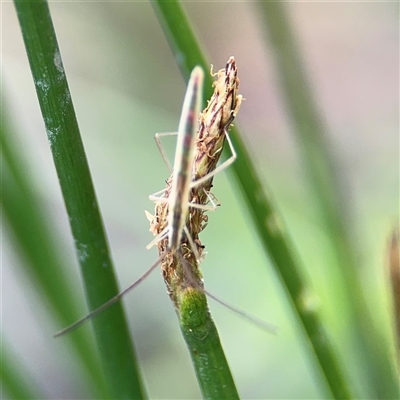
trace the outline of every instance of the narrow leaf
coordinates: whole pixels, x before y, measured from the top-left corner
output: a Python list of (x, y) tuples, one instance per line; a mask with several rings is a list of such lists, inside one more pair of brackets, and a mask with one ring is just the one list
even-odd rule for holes
[[(16, 1), (15, 4), (28, 57), (43, 117), (70, 223), (85, 286), (90, 309), (94, 309), (115, 295), (118, 290), (106, 239), (80, 134), (52, 22), (46, 1)], [(111, 395), (116, 398), (143, 398), (143, 389), (134, 353), (121, 303), (117, 303), (94, 320), (93, 325), (103, 367)]]

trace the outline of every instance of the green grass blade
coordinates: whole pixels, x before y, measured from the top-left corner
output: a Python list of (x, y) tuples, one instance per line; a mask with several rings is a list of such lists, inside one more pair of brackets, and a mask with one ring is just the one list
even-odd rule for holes
[(42, 399), (46, 397), (44, 395), (36, 385), (33, 378), (31, 377), (29, 373), (22, 364), (18, 357), (10, 348), (3, 335), (1, 337), (0, 360), (0, 377), (1, 385), (0, 394), (1, 398), (14, 399)]
[(260, 8), (269, 41), (275, 48), (276, 60), (288, 111), (293, 122), (302, 154), (303, 163), (315, 198), (316, 210), (320, 215), (326, 230), (330, 236), (330, 242), (336, 261), (337, 267), (341, 274), (349, 312), (348, 322), (349, 330), (352, 330), (354, 349), (358, 348), (360, 370), (364, 375), (363, 379), (370, 387), (370, 396), (380, 398), (397, 398), (399, 394), (399, 385), (389, 348), (380, 328), (374, 320), (367, 305), (367, 294), (363, 292), (360, 259), (354, 246), (351, 231), (349, 207), (346, 203), (345, 191), (336, 171), (334, 158), (331, 153), (325, 134), (328, 130), (323, 121), (312, 93), (301, 58), (300, 53), (285, 11), (285, 5), (279, 2), (260, 2)]
[[(322, 322), (321, 316), (318, 311), (309, 307), (307, 300), (313, 296), (313, 292), (305, 276), (303, 268), (289, 240), (282, 224), (281, 219), (270, 200), (266, 195), (260, 179), (253, 165), (252, 160), (241, 139), (237, 129), (233, 129), (231, 135), (238, 157), (232, 168), (246, 201), (260, 239), (288, 293), (296, 314), (304, 328), (306, 345), (310, 358), (317, 361), (321, 373), (319, 381), (324, 394), (332, 393), (335, 398), (351, 398), (351, 392), (345, 377), (346, 375), (337, 357), (336, 352)], [(191, 29), (186, 16), (177, 1), (164, 2), (160, 0), (152, 3), (165, 33), (180, 69), (187, 80), (189, 72), (196, 65), (201, 65), (206, 71), (209, 65)], [(210, 94), (209, 89), (212, 78), (205, 76), (206, 97)]]
[[(48, 7), (46, 1), (15, 1), (19, 21), (45, 125), (69, 218), (84, 281), (89, 308), (94, 309), (115, 295), (118, 290), (106, 239), (78, 126)], [(144, 398), (143, 389), (122, 306), (120, 302), (94, 319), (93, 324), (101, 360), (111, 395), (115, 398)]]
[[(65, 272), (67, 267), (65, 262), (57, 251), (57, 245), (51, 230), (56, 228), (50, 228), (46, 222), (46, 215), (40, 207), (40, 200), (33, 190), (33, 182), (11, 142), (13, 136), (11, 130), (7, 128), (3, 111), (1, 115), (2, 121), (0, 132), (2, 163), (2, 192), (1, 201), (3, 214), (12, 232), (19, 254), (24, 256), (26, 260), (26, 272), (34, 283), (36, 292), (46, 299), (45, 304), (55, 316), (61, 326), (65, 326), (72, 320), (79, 318), (83, 311), (76, 302), (73, 288)], [(98, 363), (98, 357), (94, 348), (92, 337), (89, 337), (88, 332), (82, 330), (69, 339), (77, 358), (92, 378), (92, 386), (98, 390), (103, 396), (107, 393), (104, 384), (104, 377)]]

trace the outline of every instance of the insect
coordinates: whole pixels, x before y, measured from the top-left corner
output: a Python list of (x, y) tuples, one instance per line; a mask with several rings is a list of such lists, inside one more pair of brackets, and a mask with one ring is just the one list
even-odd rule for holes
[[(128, 292), (138, 285), (161, 263), (163, 264), (163, 273), (170, 295), (176, 307), (173, 284), (169, 278), (171, 269), (175, 271), (171, 274), (176, 276), (176, 264), (178, 259), (183, 265), (189, 248), (197, 265), (202, 247), (197, 239), (199, 233), (205, 226), (207, 219), (203, 212), (216, 209), (217, 205), (214, 197), (210, 192), (214, 175), (229, 166), (237, 157), (227, 131), (240, 106), (242, 98), (237, 92), (238, 83), (235, 60), (232, 56), (228, 61), (225, 70), (221, 70), (216, 74), (218, 78), (214, 85), (214, 94), (203, 114), (199, 113), (202, 100), (202, 86), (204, 78), (203, 70), (197, 66), (192, 71), (186, 93), (179, 124), (177, 143), (173, 169), (166, 188), (150, 196), (150, 199), (156, 202), (156, 212), (154, 216), (147, 213), (152, 225), (151, 229), (156, 236), (147, 248), (158, 244), (160, 256), (142, 276), (121, 292), (77, 322), (57, 333), (56, 338), (77, 328), (86, 321), (97, 315), (120, 299)], [(219, 166), (216, 166), (226, 137), (231, 150), (232, 156)], [(236, 308), (227, 304), (202, 289), (209, 296), (241, 315), (246, 314)], [(165, 154), (159, 138), (168, 134), (156, 134), (156, 142), (165, 160)], [(259, 325), (264, 323), (253, 317), (244, 315)], [(189, 278), (192, 282), (197, 279), (186, 269), (185, 275), (190, 274)], [(202, 288), (201, 279), (198, 285)], [(186, 249), (185, 255), (182, 249)]]
[[(195, 153), (195, 148), (194, 143), (196, 138), (198, 119), (202, 98), (202, 86), (204, 78), (203, 70), (199, 67), (195, 67), (192, 71), (185, 97), (179, 125), (177, 145), (174, 164), (171, 191), (169, 198), (158, 198), (153, 195), (150, 198), (163, 202), (167, 201), (169, 210), (168, 217), (168, 225), (161, 234), (148, 245), (148, 249), (168, 233), (169, 250), (176, 251), (179, 246), (189, 206), (189, 192), (191, 188), (191, 171)], [(99, 307), (84, 317), (68, 327), (55, 334), (56, 338), (77, 328), (85, 322), (97, 315), (120, 299), (128, 292), (141, 283), (161, 262), (161, 257), (138, 279), (121, 292)], [(198, 204), (193, 206), (205, 209), (210, 209), (209, 206)]]
[[(185, 224), (189, 209), (189, 205), (195, 207), (206, 210), (211, 208), (206, 205), (195, 203), (189, 203), (190, 189), (199, 183), (192, 181), (192, 168), (195, 152), (195, 147), (198, 119), (202, 98), (201, 91), (204, 78), (203, 70), (197, 66), (192, 71), (187, 90), (184, 102), (180, 121), (174, 162), (173, 173), (171, 178), (170, 191), (165, 189), (150, 196), (151, 200), (167, 204), (168, 212), (166, 220), (167, 225), (147, 247), (149, 249), (167, 235), (168, 239), (168, 249), (172, 252), (177, 251), (181, 243), (182, 232), (185, 230)], [(155, 136), (161, 150), (159, 138), (164, 134), (159, 134)], [(164, 197), (157, 197), (160, 193), (164, 193)], [(147, 214), (150, 221), (153, 217)], [(186, 232), (187, 236), (189, 240), (190, 235)], [(165, 197), (166, 192), (169, 197)], [(160, 151), (164, 154), (163, 150)]]
[[(193, 108), (183, 107), (176, 149), (173, 172), (168, 182), (168, 187), (150, 196), (150, 199), (156, 202), (156, 220), (154, 224), (159, 227), (152, 230), (156, 237), (146, 248), (150, 248), (164, 237), (168, 235), (168, 250), (175, 251), (181, 243), (181, 238), (184, 231), (190, 240), (185, 222), (190, 208), (206, 211), (216, 209), (217, 204), (210, 190), (212, 177), (231, 164), (236, 158), (236, 153), (227, 133), (227, 129), (239, 109), (241, 101), (241, 95), (232, 95), (230, 88), (237, 90), (236, 67), (233, 57), (227, 63), (226, 69), (219, 72), (224, 71), (223, 77), (229, 77), (228, 82), (224, 79), (224, 95), (218, 86), (211, 101), (200, 117), (199, 125), (197, 125), (201, 100), (201, 91), (196, 88), (192, 98), (198, 95), (197, 101), (193, 104)], [(221, 165), (216, 167), (222, 148), (225, 136), (228, 140), (232, 156)], [(171, 135), (171, 133), (156, 134), (156, 141), (162, 155), (171, 170), (167, 157), (160, 141), (160, 136)], [(192, 73), (193, 81), (203, 80), (201, 67), (196, 67)], [(153, 222), (153, 216), (147, 213), (149, 220)], [(189, 83), (187, 95), (190, 96), (191, 88)], [(164, 197), (157, 197), (161, 192)], [(214, 125), (209, 123), (210, 118)], [(229, 110), (226, 109), (229, 102)], [(216, 83), (221, 82), (220, 78)]]
[[(208, 218), (204, 211), (214, 210), (218, 206), (216, 199), (210, 192), (214, 175), (229, 166), (237, 157), (227, 131), (240, 107), (242, 96), (237, 93), (239, 84), (235, 59), (231, 57), (228, 61), (225, 68), (220, 70), (216, 73), (217, 79), (214, 83), (214, 93), (206, 108), (200, 115), (196, 136), (190, 137), (194, 146), (186, 149), (184, 145), (180, 145), (179, 131), (173, 172), (167, 183), (167, 188), (149, 197), (156, 202), (155, 215), (147, 214), (151, 224), (151, 230), (156, 237), (147, 247), (158, 245), (164, 279), (175, 307), (179, 309), (180, 290), (188, 286), (195, 286), (204, 290), (198, 265), (203, 249), (198, 236), (207, 224)], [(232, 155), (218, 167), (216, 167), (226, 138)], [(159, 142), (160, 153), (165, 157), (165, 152)], [(176, 180), (176, 176), (181, 176), (181, 181)], [(163, 193), (162, 197), (157, 197), (159, 193)], [(160, 138), (156, 136), (156, 142)]]
[[(204, 288), (202, 278), (198, 268), (199, 254), (204, 249), (198, 238), (199, 233), (204, 229), (207, 223), (207, 217), (204, 211), (215, 210), (218, 204), (211, 192), (213, 177), (233, 163), (237, 156), (228, 133), (228, 129), (239, 110), (243, 97), (237, 93), (239, 82), (235, 59), (231, 57), (224, 68), (216, 72), (217, 79), (214, 83), (214, 93), (205, 110), (200, 114), (196, 138), (192, 137), (195, 150), (189, 149), (184, 152), (184, 145), (179, 145), (179, 131), (173, 172), (167, 183), (167, 188), (149, 197), (156, 202), (156, 211), (154, 216), (148, 214), (151, 224), (151, 231), (157, 236), (147, 247), (151, 247), (157, 243), (161, 261), (163, 275), (170, 297), (179, 313), (180, 304), (182, 293), (190, 287), (203, 291), (206, 295), (265, 330), (271, 332), (276, 332), (276, 327), (220, 299), (209, 292)], [(221, 153), (226, 138), (232, 155), (217, 167)], [(173, 187), (177, 175), (181, 176), (183, 184)], [(166, 159), (162, 146), (158, 143), (162, 156)], [(179, 212), (179, 216), (175, 219), (174, 212)], [(163, 193), (161, 198), (155, 195)]]

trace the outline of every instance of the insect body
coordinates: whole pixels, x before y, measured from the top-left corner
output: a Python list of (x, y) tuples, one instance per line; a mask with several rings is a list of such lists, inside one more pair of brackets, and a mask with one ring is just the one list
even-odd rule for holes
[[(199, 67), (195, 67), (192, 71), (185, 97), (179, 125), (177, 147), (175, 158), (171, 188), (172, 193), (170, 199), (151, 196), (161, 202), (167, 204), (170, 211), (168, 214), (168, 229), (166, 229), (160, 234), (160, 238), (156, 238), (148, 247), (150, 247), (168, 234), (169, 249), (174, 252), (178, 249), (180, 242), (188, 210), (189, 196), (193, 161), (199, 113), (202, 99), (202, 86), (204, 78), (203, 70)], [(138, 279), (121, 292), (77, 322), (62, 330), (55, 334), (56, 338), (77, 328), (86, 321), (97, 315), (120, 299), (127, 293), (143, 281), (161, 262), (162, 256)]]
[[(154, 216), (146, 213), (151, 222), (151, 230), (156, 236), (147, 249), (158, 243), (160, 257), (141, 277), (117, 295), (79, 321), (54, 335), (60, 336), (75, 329), (119, 300), (124, 295), (139, 284), (161, 263), (164, 277), (171, 298), (178, 309), (179, 307), (177, 294), (182, 286), (187, 287), (188, 283), (202, 290), (210, 296), (235, 311), (243, 315), (244, 313), (221, 301), (204, 290), (200, 273), (197, 265), (202, 247), (198, 235), (205, 226), (207, 221), (204, 211), (216, 209), (215, 198), (210, 192), (214, 175), (229, 166), (236, 159), (236, 154), (227, 132), (240, 107), (242, 96), (237, 94), (239, 80), (238, 80), (235, 60), (232, 56), (228, 61), (225, 69), (218, 71), (217, 79), (214, 83), (214, 94), (203, 113), (199, 114), (202, 98), (203, 70), (197, 66), (192, 70), (181, 114), (173, 169), (166, 188), (149, 197), (156, 202), (156, 212)], [(225, 138), (227, 139), (232, 154), (230, 158), (217, 167)], [(163, 155), (166, 155), (160, 145), (159, 137), (169, 134), (157, 134), (156, 140)], [(191, 266), (189, 271), (187, 265)]]
[[(168, 180), (166, 189), (149, 197), (156, 202), (155, 216), (147, 215), (151, 222), (151, 230), (156, 237), (147, 247), (158, 245), (164, 279), (167, 285), (169, 294), (177, 309), (179, 309), (180, 291), (188, 286), (203, 287), (201, 276), (198, 268), (198, 264), (203, 248), (199, 239), (199, 234), (207, 224), (207, 216), (204, 211), (215, 209), (217, 205), (214, 197), (210, 192), (214, 175), (230, 165), (235, 160), (236, 155), (227, 131), (234, 118), (239, 110), (242, 98), (238, 93), (238, 80), (235, 60), (232, 56), (228, 61), (225, 68), (217, 72), (217, 79), (214, 83), (214, 93), (205, 110), (200, 114), (198, 128), (193, 149), (182, 151), (184, 147), (182, 131), (179, 129), (175, 159), (172, 175)], [(230, 158), (217, 167), (225, 139), (226, 137), (232, 154)], [(165, 153), (158, 140), (160, 135), (155, 137), (161, 153)], [(163, 193), (163, 197), (156, 197), (158, 193)], [(185, 116), (185, 107), (181, 113)]]
[[(163, 203), (168, 211), (166, 220), (167, 225), (147, 247), (150, 248), (166, 236), (168, 237), (168, 250), (175, 251), (180, 247), (181, 239), (189, 209), (189, 201), (192, 177), (192, 169), (195, 152), (195, 144), (198, 125), (198, 120), (202, 98), (202, 87), (204, 76), (203, 70), (197, 66), (192, 71), (187, 90), (180, 119), (176, 149), (172, 176), (170, 180), (170, 191), (163, 190), (149, 197), (157, 203)], [(190, 206), (202, 208), (208, 206), (192, 203)], [(147, 213), (149, 219), (152, 220), (154, 217)], [(160, 193), (164, 193), (163, 197), (156, 197)], [(164, 195), (168, 192), (168, 198)]]

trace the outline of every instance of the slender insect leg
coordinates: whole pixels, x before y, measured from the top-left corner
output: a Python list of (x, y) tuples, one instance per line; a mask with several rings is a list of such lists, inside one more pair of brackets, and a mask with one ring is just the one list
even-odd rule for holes
[[(208, 198), (211, 204), (212, 205), (205, 204), (201, 204), (193, 202), (189, 203), (189, 207), (195, 208), (208, 211), (212, 211), (216, 210), (219, 205), (220, 207), (220, 204), (215, 196), (215, 195), (208, 191), (204, 191), (204, 192)], [(166, 192), (166, 188), (163, 189), (149, 196), (149, 199), (154, 202), (159, 203), (167, 203), (170, 201), (169, 198), (164, 197), (160, 197), (157, 195)]]
[[(189, 245), (191, 249), (192, 250), (197, 262), (199, 263), (203, 260), (202, 259), (197, 249), (197, 246), (192, 237), (186, 225), (183, 227), (184, 233), (189, 243)], [(204, 249), (204, 246), (203, 247)]]
[[(232, 154), (230, 158), (225, 161), (213, 171), (212, 171), (203, 177), (195, 181), (191, 182), (190, 186), (193, 188), (208, 180), (215, 175), (230, 166), (236, 159), (237, 155), (230, 138), (226, 129), (225, 131), (225, 135), (229, 145)], [(208, 211), (213, 211), (217, 208), (219, 204), (214, 201), (215, 197), (209, 192), (205, 192), (207, 196), (211, 203), (211, 205), (194, 203), (189, 203), (189, 207), (203, 210)], [(153, 239), (146, 247), (148, 249), (152, 247), (166, 236), (168, 232), (169, 227), (168, 226)], [(171, 199), (160, 197), (155, 197), (156, 194), (162, 193), (166, 190), (164, 189), (148, 197), (153, 201), (164, 202), (168, 203)], [(186, 227), (185, 228), (185, 233), (189, 242), (189, 243), (197, 258), (199, 258), (195, 245)]]
[(169, 227), (167, 225), (158, 235), (154, 237), (154, 238), (146, 247), (147, 250), (151, 248), (166, 237), (167, 236), (169, 231)]
[(221, 205), (219, 201), (215, 195), (210, 191), (203, 189), (205, 193), (213, 207), (215, 209)]
[[(206, 205), (195, 203), (189, 203), (189, 208), (195, 208), (207, 211), (214, 211), (219, 205), (214, 202), (215, 196), (211, 195), (210, 193), (206, 193), (210, 200), (214, 204), (210, 205)], [(158, 235), (154, 237), (152, 241), (147, 245), (146, 244), (146, 249), (150, 249), (160, 241), (164, 239), (168, 235), (169, 226), (166, 226)], [(193, 240), (185, 225), (184, 227), (185, 233), (192, 249), (195, 253), (197, 259), (199, 258), (198, 253), (195, 247)], [(167, 198), (159, 198), (150, 196), (150, 199), (157, 202), (164, 202), (166, 203), (170, 200)], [(147, 212), (146, 214), (148, 219), (151, 220), (153, 215)]]
[(228, 167), (236, 160), (237, 156), (236, 152), (234, 148), (231, 140), (227, 131), (226, 129), (225, 131), (225, 135), (231, 151), (232, 155), (214, 170), (210, 172), (206, 175), (199, 179), (191, 182), (191, 188), (195, 187), (205, 182), (214, 176)]
[(74, 330), (80, 326), (85, 322), (90, 319), (94, 317), (121, 299), (124, 295), (132, 290), (136, 287), (148, 277), (160, 263), (163, 257), (161, 255), (152, 266), (139, 277), (136, 281), (131, 284), (126, 288), (113, 297), (105, 303), (100, 306), (92, 311), (83, 318), (74, 323), (66, 328), (56, 333), (53, 337), (58, 337), (70, 332)]
[[(213, 171), (212, 171), (203, 177), (195, 181), (191, 182), (190, 186), (193, 188), (208, 180), (215, 175), (225, 169), (233, 163), (237, 157), (237, 155), (230, 138), (228, 133), (225, 129), (225, 135), (229, 145), (232, 154), (230, 158), (225, 161)], [(215, 203), (210, 193), (205, 192), (211, 203), (211, 205), (207, 205), (195, 203), (189, 203), (189, 207), (203, 210), (208, 211), (213, 211), (217, 208), (218, 204)], [(146, 247), (148, 249), (152, 247), (166, 236), (168, 232), (169, 227), (168, 226), (153, 239)], [(149, 197), (152, 201), (164, 202), (168, 203), (171, 199), (160, 197), (155, 197), (156, 194), (161, 193), (165, 191), (165, 189), (162, 190)], [(185, 232), (187, 235), (188, 240), (197, 258), (198, 253), (191, 238), (189, 232)]]
[[(215, 169), (201, 178), (190, 183), (190, 187), (193, 188), (205, 182), (211, 178), (231, 165), (237, 158), (237, 154), (233, 146), (233, 144), (228, 133), (225, 128), (225, 135), (231, 152), (231, 156)], [(213, 194), (205, 191), (205, 192), (212, 206), (195, 203), (190, 203), (189, 206), (191, 207), (200, 209), (208, 211), (213, 211), (220, 205)], [(160, 136), (168, 136), (177, 135), (177, 133), (169, 132), (165, 133), (157, 133), (155, 137), (156, 142), (160, 152), (162, 155), (164, 160), (169, 168), (172, 169), (169, 162), (168, 158), (166, 156), (165, 150), (160, 140)], [(152, 201), (168, 202), (168, 198), (158, 197), (158, 195), (165, 192), (166, 188), (165, 188), (149, 196), (149, 199)]]
[(164, 161), (168, 168), (170, 173), (172, 172), (172, 166), (169, 160), (164, 147), (161, 140), (161, 137), (170, 136), (177, 136), (179, 132), (164, 132), (162, 133), (156, 133), (154, 137), (155, 140), (160, 153)]
[(168, 198), (160, 196), (159, 195), (163, 194), (168, 189), (166, 188), (163, 189), (154, 193), (148, 196), (151, 201), (158, 202), (166, 203), (169, 201)]
[(214, 211), (221, 205), (220, 203), (214, 194), (209, 191), (208, 191), (203, 188), (203, 191), (211, 204), (206, 204), (190, 203), (189, 205), (190, 207), (199, 209), (207, 211)]

